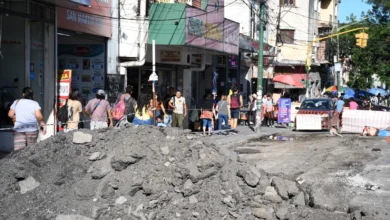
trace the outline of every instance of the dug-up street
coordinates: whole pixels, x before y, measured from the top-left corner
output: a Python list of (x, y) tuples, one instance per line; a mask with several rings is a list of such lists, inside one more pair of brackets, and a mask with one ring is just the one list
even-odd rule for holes
[(328, 133), (293, 132), (282, 128), (264, 128), (259, 135), (246, 127), (239, 127), (238, 135), (202, 137), (188, 130), (181, 131), (176, 129), (135, 126), (97, 131), (82, 130), (58, 135), (19, 152), (11, 153), (0, 160), (0, 219), (14, 220), (29, 219), (83, 220), (98, 219), (132, 220), (175, 219), (237, 219), (241, 220), (264, 219), (311, 219), (315, 220), (350, 219), (390, 219), (390, 159), (389, 143), (379, 138), (365, 138), (350, 134), (332, 136)]

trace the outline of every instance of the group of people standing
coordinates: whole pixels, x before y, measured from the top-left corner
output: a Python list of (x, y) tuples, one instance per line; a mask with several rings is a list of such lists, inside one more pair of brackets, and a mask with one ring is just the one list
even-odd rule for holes
[(228, 131), (237, 127), (237, 125), (240, 113), (240, 110), (243, 106), (243, 99), (239, 92), (238, 87), (232, 87), (232, 94), (228, 95), (224, 94), (221, 94), (219, 102), (214, 99), (212, 94), (207, 94), (204, 99), (199, 105), (200, 111), (200, 118), (202, 121), (202, 125), (203, 135), (206, 135), (206, 130), (208, 130), (207, 135), (211, 136), (214, 126), (214, 121), (218, 119), (218, 135), (222, 135), (222, 126), (224, 123), (226, 131), (226, 135), (232, 134), (236, 134), (236, 131)]

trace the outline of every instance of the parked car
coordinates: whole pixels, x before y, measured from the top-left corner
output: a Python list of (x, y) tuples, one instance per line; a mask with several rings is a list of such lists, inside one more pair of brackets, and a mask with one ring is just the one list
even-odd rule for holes
[[(339, 118), (339, 114), (334, 114), (336, 106), (334, 102), (329, 98), (316, 98), (314, 99), (308, 99), (303, 101), (300, 107), (295, 108), (298, 110), (297, 115), (295, 119), (295, 130), (300, 129), (302, 124), (306, 125), (303, 130), (329, 130), (333, 127), (339, 130), (340, 125)], [(300, 121), (298, 115), (321, 115), (321, 128), (316, 128), (315, 124), (311, 127), (310, 122)]]

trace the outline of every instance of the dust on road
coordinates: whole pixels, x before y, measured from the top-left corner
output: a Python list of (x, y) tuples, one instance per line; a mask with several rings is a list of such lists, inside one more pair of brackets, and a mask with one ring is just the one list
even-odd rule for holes
[(345, 135), (341, 137), (335, 137), (324, 134), (290, 136), (294, 141), (278, 141), (265, 137), (251, 141), (244, 145), (233, 149), (237, 152), (244, 151), (239, 156), (239, 160), (253, 164), (271, 174), (278, 174), (282, 173), (303, 181), (302, 186), (309, 194), (309, 206), (316, 208), (325, 209), (330, 211), (351, 212), (358, 210), (368, 217), (375, 219), (390, 219), (390, 144), (381, 138), (367, 138), (356, 135)]

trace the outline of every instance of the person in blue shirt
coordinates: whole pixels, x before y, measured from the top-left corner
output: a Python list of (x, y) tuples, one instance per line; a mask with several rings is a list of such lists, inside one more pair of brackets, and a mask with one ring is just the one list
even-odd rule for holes
[(343, 101), (343, 97), (340, 97), (336, 103), (336, 109), (337, 113), (341, 113), (343, 109), (345, 102)]

